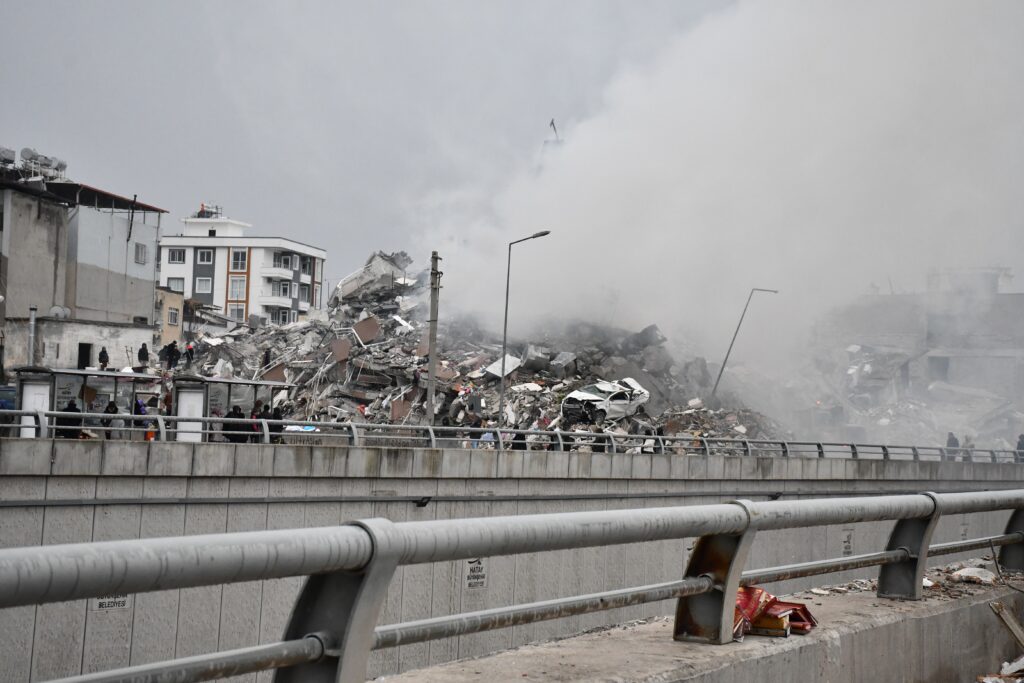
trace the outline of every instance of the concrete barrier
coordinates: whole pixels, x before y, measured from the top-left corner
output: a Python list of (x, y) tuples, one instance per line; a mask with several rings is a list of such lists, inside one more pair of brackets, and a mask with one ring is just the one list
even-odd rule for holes
[[(828, 459), (522, 452), (134, 442), (69, 442), (11, 438), (0, 444), (0, 547), (338, 524), (351, 519), (380, 516), (394, 521), (710, 503), (746, 498), (1019, 488), (1024, 467), (1009, 464)], [(285, 579), (75, 602), (0, 611), (0, 681), (38, 680), (255, 644), (279, 638), (301, 580)], [(682, 539), (648, 544), (485, 559), (471, 575), (467, 561), (400, 568), (389, 592), (381, 624), (675, 579), (681, 577), (690, 541)], [(393, 673), (569, 634), (596, 626), (672, 612), (672, 603), (658, 603), (375, 652), (371, 670), (376, 674)], [(890, 524), (864, 524), (848, 528), (835, 527), (759, 534), (748, 568), (882, 550)], [(943, 517), (934, 540), (942, 542), (1002, 532), (1006, 514)], [(832, 576), (829, 582), (870, 575), (871, 571)], [(775, 588), (781, 591), (809, 584), (806, 580)]]

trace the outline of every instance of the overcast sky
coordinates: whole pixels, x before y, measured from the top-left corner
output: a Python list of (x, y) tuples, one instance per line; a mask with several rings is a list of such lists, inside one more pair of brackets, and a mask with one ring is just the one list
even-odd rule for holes
[[(491, 329), (500, 329), (506, 243), (536, 230), (551, 229), (550, 237), (516, 247), (509, 330), (522, 335), (531, 319), (580, 317), (637, 329), (653, 321), (696, 352), (720, 358), (750, 287), (779, 288), (781, 295), (757, 300), (733, 355), (740, 363), (776, 345), (773, 356), (802, 354), (808, 325), (823, 309), (869, 290), (919, 292), (929, 268), (1005, 266), (1016, 270), (1019, 291), (1024, 267), (1024, 2), (1013, 0), (658, 2), (107, 2), (7, 2), (0, 15), (0, 145), (64, 158), (72, 178), (168, 208), (170, 228), (204, 201), (222, 204), (229, 216), (254, 223), (257, 234), (282, 235), (326, 247), (331, 282), (356, 269), (371, 251), (407, 249), (421, 268), (434, 248), (444, 256), (443, 318), (462, 308), (485, 313)], [(565, 143), (545, 147), (555, 118)]]
[(371, 251), (409, 249), (424, 226), (420, 208), (436, 196), (448, 197), (500, 187), (516, 167), (537, 159), (553, 118), (565, 128), (593, 114), (610, 79), (627, 69), (644, 67), (676, 35), (723, 2), (493, 2), (14, 2), (6, 0), (1, 11), (0, 145), (16, 149), (27, 147), (67, 160), (69, 177), (166, 208), (171, 231), (203, 201), (221, 204), (229, 216), (252, 223), (257, 234), (288, 236), (326, 248), (331, 280), (358, 267)]

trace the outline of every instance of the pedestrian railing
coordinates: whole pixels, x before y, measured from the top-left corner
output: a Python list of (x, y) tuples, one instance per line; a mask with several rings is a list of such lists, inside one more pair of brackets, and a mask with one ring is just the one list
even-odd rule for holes
[[(33, 547), (0, 550), (0, 608), (294, 576), (309, 576), (295, 601), (282, 641), (64, 679), (68, 683), (127, 681), (201, 681), (276, 668), (275, 681), (363, 683), (370, 651), (650, 602), (676, 598), (674, 638), (722, 645), (733, 640), (734, 608), (738, 587), (878, 566), (878, 597), (911, 600), (922, 598), (922, 580), (929, 557), (1000, 547), (998, 562), (1005, 570), (1024, 570), (1024, 490), (997, 491), (759, 502), (740, 500), (724, 504), (396, 523), (383, 519), (360, 520), (341, 526)], [(683, 576), (675, 581), (380, 626), (378, 620), (387, 589), (398, 566), (495, 556), (647, 542), (697, 537)], [(752, 570), (744, 569), (755, 534), (767, 531), (894, 520), (886, 547), (872, 553)], [(947, 543), (930, 544), (939, 516), (1011, 510), (1004, 534)]]
[(83, 429), (100, 438), (168, 441), (301, 444), (401, 448), (482, 448), (503, 450), (588, 451), (613, 453), (799, 457), (1019, 463), (1024, 461), (1024, 452), (1002, 449), (960, 448), (875, 444), (711, 438), (690, 435), (626, 434), (611, 432), (508, 429), (318, 421), (280, 420), (249, 418), (204, 417), (0, 410), (0, 436), (78, 438)]

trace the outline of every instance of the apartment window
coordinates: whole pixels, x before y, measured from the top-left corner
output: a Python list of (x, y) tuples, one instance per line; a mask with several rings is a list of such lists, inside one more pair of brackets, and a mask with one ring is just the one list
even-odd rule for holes
[(314, 306), (319, 307), (320, 297), (320, 285), (314, 285), (314, 297), (312, 302), (311, 302)]
[(307, 275), (312, 275), (312, 260), (308, 257), (302, 257), (301, 262), (301, 273)]
[(243, 276), (231, 276), (229, 280), (229, 285), (228, 300), (244, 300), (246, 297), (246, 278)]
[(178, 292), (184, 292), (184, 278), (179, 277), (177, 278), (167, 278), (167, 286), (171, 291)]
[(231, 271), (245, 271), (247, 264), (247, 250), (243, 249), (231, 249)]
[(179, 324), (179, 316), (180, 312), (178, 308), (170, 307), (168, 310), (167, 320), (169, 325), (175, 325), (175, 326)]
[(315, 263), (315, 274), (314, 279), (321, 282), (323, 278), (322, 274), (323, 268), (323, 260), (319, 259), (314, 259)]
[(199, 249), (197, 252), (197, 264), (213, 264), (213, 250), (209, 249)]
[(280, 252), (275, 252), (273, 259), (273, 267), (278, 268), (282, 268), (290, 270), (292, 269), (292, 255)]
[(185, 249), (181, 248), (168, 248), (168, 257), (167, 262), (170, 264), (185, 264)]
[(212, 278), (206, 277), (197, 277), (195, 284), (195, 294), (207, 294), (212, 293)]
[(227, 315), (232, 319), (238, 321), (245, 321), (245, 308), (244, 304), (228, 304), (227, 309)]
[(287, 281), (282, 281), (276, 280), (272, 282), (272, 296), (279, 297), (291, 297), (291, 283)]
[(310, 303), (310, 289), (309, 285), (305, 284), (300, 284), (299, 291), (299, 299), (301, 302)]
[(145, 264), (147, 257), (147, 245), (142, 243), (136, 242), (135, 245), (135, 262), (138, 264)]
[(290, 321), (294, 323), (295, 322), (297, 322), (298, 316), (298, 312), (293, 310), (291, 311), (290, 312)]

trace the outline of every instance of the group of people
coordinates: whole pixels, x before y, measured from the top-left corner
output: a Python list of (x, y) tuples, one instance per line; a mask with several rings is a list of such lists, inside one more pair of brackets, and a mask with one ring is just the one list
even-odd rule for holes
[[(184, 353), (179, 349), (177, 341), (173, 341), (159, 349), (158, 359), (163, 366), (170, 370), (176, 368), (184, 355), (186, 369), (194, 362), (195, 350), (193, 342), (186, 342)], [(137, 353), (137, 357), (139, 366), (148, 366), (150, 358), (149, 347), (143, 342)], [(100, 359), (102, 365), (105, 348), (101, 350)]]
[[(271, 409), (261, 401), (257, 400), (248, 418), (249, 423), (233, 422), (226, 422), (222, 423), (221, 431), (224, 439), (231, 443), (263, 443), (263, 433), (261, 420), (280, 421), (284, 419), (280, 408)], [(272, 443), (280, 443), (283, 426), (279, 422), (268, 424)], [(233, 420), (247, 420), (246, 416), (238, 405), (234, 405), (231, 410), (223, 417)]]
[[(963, 460), (968, 460), (972, 451), (976, 448), (973, 439), (969, 434), (965, 434), (962, 444), (953, 432), (948, 432), (945, 451), (946, 456), (955, 459), (957, 455), (961, 455)], [(1024, 457), (1024, 434), (1020, 434), (1015, 449), (1017, 453), (1018, 457)]]
[[(115, 401), (110, 400), (102, 412), (106, 417), (100, 419), (105, 439), (113, 439), (115, 429), (114, 421), (121, 419), (124, 424), (144, 430), (142, 434), (147, 439), (152, 438), (148, 430), (152, 421), (144, 417), (148, 414), (145, 405), (141, 399), (136, 398), (132, 408), (133, 419), (118, 418), (120, 411)], [(76, 439), (82, 438), (84, 422), (82, 418), (71, 415), (63, 415), (56, 418), (55, 423), (55, 438)], [(73, 398), (60, 410), (64, 413), (82, 413), (76, 402)]]

